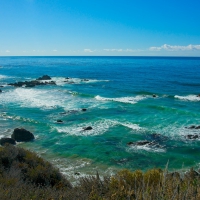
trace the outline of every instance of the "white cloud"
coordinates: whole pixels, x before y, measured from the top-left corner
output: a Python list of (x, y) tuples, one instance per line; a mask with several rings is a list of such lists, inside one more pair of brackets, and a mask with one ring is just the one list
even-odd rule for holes
[(7, 53), (10, 53), (10, 51), (8, 50), (4, 51)]
[(126, 49), (103, 49), (104, 51), (111, 52), (135, 52), (140, 50)]
[(54, 49), (53, 52), (57, 52), (59, 50)]
[(165, 44), (159, 47), (150, 47), (149, 50), (152, 51), (159, 51), (163, 50), (170, 51), (187, 51), (196, 50), (200, 50), (200, 45), (193, 45), (191, 44), (186, 46), (174, 45), (169, 45)]
[(93, 53), (94, 51), (95, 50), (88, 49), (84, 49), (84, 52), (89, 53)]

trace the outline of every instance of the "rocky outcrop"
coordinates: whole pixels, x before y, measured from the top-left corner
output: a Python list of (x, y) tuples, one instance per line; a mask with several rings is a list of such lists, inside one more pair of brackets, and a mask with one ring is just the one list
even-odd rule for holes
[(11, 138), (2, 138), (0, 139), (0, 143), (3, 147), (6, 143), (14, 145), (16, 144), (16, 141), (13, 139)]
[(43, 76), (38, 78), (37, 80), (51, 80), (51, 77), (47, 75), (43, 75)]
[(23, 128), (15, 128), (12, 135), (11, 134), (11, 138), (18, 142), (25, 142), (33, 140), (35, 138), (33, 134), (25, 129)]
[(34, 87), (40, 85), (56, 85), (55, 81), (49, 81), (41, 82), (41, 80), (51, 80), (51, 77), (47, 76), (49, 75), (44, 75), (44, 76), (37, 78), (39, 79), (28, 81), (22, 81), (14, 83), (9, 83), (8, 85), (16, 87)]

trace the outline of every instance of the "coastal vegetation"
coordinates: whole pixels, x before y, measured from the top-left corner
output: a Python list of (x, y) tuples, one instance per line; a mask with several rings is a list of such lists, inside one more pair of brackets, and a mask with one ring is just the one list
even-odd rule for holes
[(98, 173), (94, 176), (90, 176), (78, 179), (76, 185), (72, 185), (69, 180), (60, 173), (58, 169), (54, 168), (51, 164), (34, 153), (24, 149), (9, 144), (7, 144), (0, 148), (0, 200), (37, 199), (50, 199), (55, 200), (74, 199), (86, 200), (84, 199), (95, 200), (104, 200), (108, 199), (113, 200), (133, 199), (142, 200), (147, 200), (151, 199), (155, 200), (166, 199), (193, 199), (195, 200), (200, 199), (200, 175), (198, 170), (191, 169), (185, 173), (173, 172), (168, 172), (167, 169), (163, 170), (159, 169), (151, 169), (145, 172), (140, 170), (134, 171), (125, 170), (119, 171), (115, 176), (107, 176), (101, 179)]

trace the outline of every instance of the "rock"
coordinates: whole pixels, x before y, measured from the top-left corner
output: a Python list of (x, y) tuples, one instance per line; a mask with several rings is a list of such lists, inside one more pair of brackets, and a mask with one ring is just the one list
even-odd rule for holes
[(86, 127), (83, 127), (84, 132), (85, 131), (87, 130), (91, 130), (94, 129), (90, 126)]
[(189, 134), (189, 135), (184, 136), (187, 138), (185, 139), (191, 139), (192, 140), (200, 138), (198, 137), (200, 136), (196, 134), (194, 135)]
[(82, 111), (87, 111), (87, 109), (86, 108), (82, 108)]
[(65, 79), (72, 79), (70, 77), (66, 77)]
[(193, 129), (197, 126), (191, 125), (193, 126), (188, 127), (188, 129)]
[(7, 84), (15, 87), (23, 87), (21, 86), (29, 87), (33, 87), (37, 85), (56, 85), (55, 81), (49, 81), (51, 82), (44, 81), (46, 82), (41, 82), (37, 80), (33, 80), (31, 81), (27, 81), (21, 82), (11, 83)]
[(15, 145), (16, 143), (14, 139), (10, 138), (1, 138), (0, 141), (0, 143), (2, 146), (6, 144), (6, 143)]
[(158, 96), (154, 94), (151, 96), (155, 98)]
[(2, 90), (0, 90), (0, 93), (2, 93)]
[(200, 129), (200, 125), (197, 126), (193, 125), (189, 127), (187, 127), (185, 128), (192, 129)]
[(129, 145), (140, 146), (153, 144), (154, 143), (146, 140), (142, 141), (134, 142), (128, 142), (127, 145)]
[(200, 94), (198, 94), (197, 97), (200, 97)]
[(62, 112), (58, 114), (64, 115), (68, 113), (66, 112)]
[(152, 133), (154, 134), (150, 134), (149, 137), (153, 140), (161, 142), (166, 140), (169, 138), (161, 134), (157, 133)]
[(25, 87), (35, 87), (35, 85), (33, 84), (29, 84), (25, 85)]
[(1, 85), (0, 85), (1, 88), (5, 87)]
[(74, 175), (78, 175), (79, 177), (80, 173), (79, 172), (75, 172)]
[(51, 80), (51, 77), (47, 75), (43, 75), (43, 76), (38, 78), (37, 80)]
[(57, 123), (63, 123), (63, 121), (59, 119), (58, 118)]
[(30, 141), (34, 139), (34, 135), (30, 132), (23, 128), (15, 128), (12, 135), (11, 134), (11, 138), (17, 141), (18, 142), (23, 142)]

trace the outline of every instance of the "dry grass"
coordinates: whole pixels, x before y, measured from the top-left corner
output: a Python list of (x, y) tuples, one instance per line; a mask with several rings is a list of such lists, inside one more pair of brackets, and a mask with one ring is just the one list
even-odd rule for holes
[(28, 200), (32, 199), (55, 200), (102, 200), (172, 200), (200, 200), (200, 176), (199, 172), (192, 169), (188, 172), (184, 174), (181, 174), (177, 172), (169, 173), (160, 169), (152, 169), (144, 173), (139, 170), (132, 172), (128, 170), (123, 170), (119, 172), (114, 176), (110, 177), (106, 177), (102, 180), (98, 175), (85, 178), (80, 178), (78, 183), (76, 186), (72, 186), (68, 180), (56, 169), (48, 162), (39, 157), (35, 154), (29, 151), (9, 145), (0, 148), (0, 199), (3, 200)]

